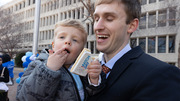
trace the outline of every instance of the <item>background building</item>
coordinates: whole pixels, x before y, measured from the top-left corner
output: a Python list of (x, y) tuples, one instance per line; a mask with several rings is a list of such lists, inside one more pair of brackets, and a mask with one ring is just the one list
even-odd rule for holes
[(179, 0), (143, 0), (141, 1), (142, 7), (142, 13), (141, 17), (138, 31), (132, 35), (131, 42), (130, 42), (132, 47), (139, 45), (140, 45), (145, 52), (161, 60), (166, 62), (180, 67), (180, 63), (178, 66), (178, 62), (180, 62), (180, 25), (179, 21), (180, 19), (179, 13), (180, 13), (179, 7), (180, 9), (180, 4)]
[[(142, 14), (138, 30), (134, 33), (131, 37), (130, 43), (132, 47), (139, 45), (142, 47), (145, 52), (161, 60), (174, 65), (178, 66), (180, 60), (179, 56), (180, 38), (180, 32), (179, 25), (180, 27), (179, 19), (179, 14), (180, 2), (177, 0), (141, 0), (142, 8)], [(85, 27), (88, 33), (88, 41), (86, 45), (87, 48), (91, 49), (93, 54), (99, 54), (95, 47), (96, 46), (95, 37), (93, 30), (93, 25), (91, 20), (85, 20), (89, 14), (88, 10), (84, 6), (79, 0), (41, 0), (40, 21), (39, 31), (38, 44), (38, 50), (45, 48), (51, 48), (51, 43), (53, 39), (54, 33), (54, 26), (56, 22), (69, 18), (81, 20)], [(19, 50), (32, 51), (33, 41), (33, 37), (35, 6), (35, 0), (13, 0), (13, 1), (1, 7), (5, 12), (10, 13), (14, 16), (16, 16), (16, 21), (24, 24), (23, 31), (24, 29), (23, 38), (23, 44), (17, 49)], [(91, 1), (94, 2), (94, 0)]]

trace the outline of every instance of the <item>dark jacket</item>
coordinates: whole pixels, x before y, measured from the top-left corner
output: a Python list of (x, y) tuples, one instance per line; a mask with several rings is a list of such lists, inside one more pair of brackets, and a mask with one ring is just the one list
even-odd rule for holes
[[(5, 82), (5, 83), (9, 82), (9, 73), (8, 69), (4, 67), (1, 65), (0, 66), (0, 82)], [(3, 77), (1, 77), (1, 75), (3, 68), (5, 68), (3, 73)]]
[(106, 87), (99, 93), (89, 98), (89, 101), (180, 101), (180, 70), (176, 67), (163, 62), (148, 55), (144, 53), (140, 47), (136, 47), (128, 52), (115, 63), (111, 72), (106, 81)]

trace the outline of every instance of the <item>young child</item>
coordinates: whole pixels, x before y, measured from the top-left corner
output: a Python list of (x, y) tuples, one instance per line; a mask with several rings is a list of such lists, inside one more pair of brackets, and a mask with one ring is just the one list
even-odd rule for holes
[[(8, 69), (3, 67), (3, 66), (2, 67), (3, 59), (1, 55), (0, 57), (0, 82), (5, 82), (6, 84), (9, 80), (9, 74)], [(8, 101), (9, 100), (8, 97), (8, 93), (5, 91), (0, 90), (0, 101)], [(1, 78), (1, 75), (3, 71), (3, 75)], [(4, 72), (3, 69), (3, 68), (4, 68)]]
[[(89, 90), (84, 89), (84, 81), (80, 79), (83, 78), (79, 76), (71, 73), (69, 71), (78, 56), (84, 47), (87, 41), (87, 34), (83, 26), (76, 20), (72, 20), (68, 19), (70, 20), (65, 20), (55, 25), (55, 32), (54, 39), (52, 45), (53, 50), (46, 51), (44, 50), (42, 51), (35, 61), (31, 62), (28, 67), (24, 74), (21, 78), (21, 81), (17, 89), (17, 97), (16, 95), (17, 100), (22, 101), (82, 101), (86, 100), (87, 96), (87, 91)], [(98, 78), (101, 71), (101, 68), (90, 68), (88, 71), (91, 82), (91, 77), (93, 77), (93, 79), (97, 77)], [(97, 82), (93, 82), (93, 84), (97, 84)]]

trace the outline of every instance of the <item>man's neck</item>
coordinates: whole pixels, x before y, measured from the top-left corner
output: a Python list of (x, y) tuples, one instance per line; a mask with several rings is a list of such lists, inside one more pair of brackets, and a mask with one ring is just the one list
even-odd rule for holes
[(109, 54), (108, 53), (104, 53), (104, 60), (106, 64), (109, 60), (110, 60), (121, 51), (126, 47), (126, 49), (129, 44), (125, 44), (127, 45), (121, 47), (116, 51), (113, 52)]

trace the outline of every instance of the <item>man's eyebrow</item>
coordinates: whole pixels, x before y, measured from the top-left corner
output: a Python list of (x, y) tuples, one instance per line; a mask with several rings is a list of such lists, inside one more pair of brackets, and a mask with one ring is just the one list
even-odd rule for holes
[[(113, 16), (118, 15), (114, 12), (106, 12), (102, 14), (104, 15), (102, 16), (113, 15)], [(94, 12), (93, 16), (99, 16), (99, 14), (95, 13)]]

